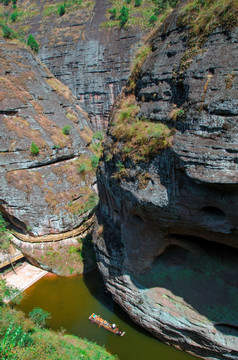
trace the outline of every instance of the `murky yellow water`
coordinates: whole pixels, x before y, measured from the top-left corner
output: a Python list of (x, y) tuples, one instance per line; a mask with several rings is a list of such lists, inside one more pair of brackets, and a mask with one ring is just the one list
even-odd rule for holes
[[(114, 303), (109, 294), (105, 294), (105, 290), (103, 282), (99, 272), (95, 270), (89, 274), (76, 276), (68, 278), (55, 276), (47, 276), (41, 279), (27, 290), (25, 298), (19, 306), (25, 313), (29, 313), (34, 307), (38, 306), (51, 313), (51, 318), (49, 321), (49, 325), (52, 329), (56, 330), (62, 327), (66, 329), (67, 333), (73, 334), (96, 342), (101, 345), (105, 345), (106, 349), (112, 353), (118, 355), (121, 360), (195, 360), (196, 358), (190, 355), (175, 349), (160, 342), (138, 327), (120, 307)], [(118, 324), (120, 329), (127, 332), (124, 337), (118, 337), (102, 328), (98, 328), (97, 324), (91, 324), (87, 317), (93, 312), (99, 314), (109, 322)]]

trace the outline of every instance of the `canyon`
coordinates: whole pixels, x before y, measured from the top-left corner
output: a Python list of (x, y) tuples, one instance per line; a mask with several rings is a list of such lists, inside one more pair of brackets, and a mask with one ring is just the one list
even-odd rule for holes
[[(94, 5), (90, 3), (78, 12), (66, 14), (54, 20), (38, 15), (38, 23), (26, 18), (25, 23), (41, 45), (38, 59), (27, 48), (1, 40), (1, 85), (0, 110), (1, 131), (0, 174), (1, 178), (0, 209), (26, 240), (15, 240), (15, 244), (34, 262), (35, 251), (39, 260), (52, 246), (56, 253), (60, 247), (76, 245), (76, 241), (72, 239), (46, 245), (37, 244), (37, 238), (65, 234), (86, 225), (98, 201), (95, 184), (97, 180), (99, 203), (96, 212), (97, 220), (92, 234), (98, 267), (113, 298), (134, 320), (160, 340), (205, 359), (238, 359), (238, 325), (237, 321), (238, 279), (237, 261), (238, 257), (238, 191), (237, 66), (237, 27), (218, 24), (201, 40), (202, 34), (194, 39), (181, 19), (180, 7), (173, 10), (160, 27), (154, 30), (147, 40), (142, 40), (146, 30), (134, 28), (109, 30), (101, 27), (109, 3), (101, 0)], [(108, 128), (103, 144), (103, 153), (96, 173), (91, 158), (100, 154), (94, 149), (101, 144), (94, 131)], [(39, 147), (39, 155), (33, 155), (30, 149), (33, 141)], [(54, 271), (54, 265), (46, 265), (39, 261), (38, 265)], [(135, 65), (134, 55), (135, 51), (140, 61)], [(69, 133), (62, 130), (68, 124)], [(35, 239), (35, 245), (26, 239)]]

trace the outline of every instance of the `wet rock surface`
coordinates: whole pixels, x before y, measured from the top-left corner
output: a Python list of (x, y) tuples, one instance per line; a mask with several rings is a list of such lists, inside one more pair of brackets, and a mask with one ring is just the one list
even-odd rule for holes
[(105, 148), (105, 158), (98, 171), (98, 184), (100, 197), (99, 226), (95, 234), (95, 244), (98, 264), (107, 286), (114, 298), (130, 315), (133, 319), (161, 340), (206, 359), (238, 359), (238, 330), (237, 316), (238, 284), (237, 280), (238, 210), (237, 119), (236, 97), (237, 91), (237, 77), (232, 75), (236, 73), (237, 31), (224, 32), (220, 29), (215, 30), (209, 37), (199, 53), (191, 58), (189, 65), (181, 72), (181, 59), (187, 49), (184, 35), (173, 21), (159, 31), (152, 41), (152, 53), (145, 62), (136, 82), (135, 92), (137, 104), (140, 108), (139, 117), (161, 122), (176, 129), (171, 147), (163, 150), (149, 161), (135, 164), (128, 160), (124, 161), (127, 177), (114, 176), (122, 159), (120, 151), (125, 144), (116, 142), (117, 152), (109, 162), (107, 155), (115, 148), (115, 138), (109, 135)]
[[(0, 72), (1, 76), (0, 109), (1, 136), (0, 145), (0, 209), (17, 228), (35, 235), (63, 232), (79, 226), (84, 220), (84, 210), (85, 202), (93, 192), (93, 184), (95, 180), (95, 172), (80, 174), (77, 170), (83, 161), (90, 161), (91, 151), (86, 148), (92, 135), (88, 122), (87, 116), (77, 104), (77, 100), (66, 86), (60, 83), (41, 63), (30, 51), (22, 47), (2, 41), (0, 53)], [(31, 148), (33, 141), (38, 148), (38, 153), (32, 153)], [(68, 126), (68, 135), (63, 132), (65, 126)]]

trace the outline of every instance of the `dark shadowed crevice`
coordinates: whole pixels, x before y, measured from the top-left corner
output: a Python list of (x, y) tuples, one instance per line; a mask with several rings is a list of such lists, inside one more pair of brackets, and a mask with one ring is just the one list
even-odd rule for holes
[(212, 206), (208, 206), (201, 209), (201, 210), (203, 218), (210, 222), (215, 222), (220, 223), (226, 220), (226, 214), (220, 209), (216, 207)]
[(38, 163), (34, 165), (32, 165), (26, 168), (31, 169), (38, 168), (51, 165), (54, 164), (55, 164), (68, 160), (70, 160), (76, 157), (74, 154), (69, 154), (71, 155), (66, 155), (57, 157), (57, 159), (53, 159), (44, 163)]
[(10, 213), (6, 211), (4, 207), (0, 205), (0, 213), (1, 211), (3, 215), (6, 220), (9, 224), (9, 228), (12, 228), (20, 232), (26, 233), (27, 232), (27, 228), (24, 222), (21, 221), (14, 216), (10, 214)]

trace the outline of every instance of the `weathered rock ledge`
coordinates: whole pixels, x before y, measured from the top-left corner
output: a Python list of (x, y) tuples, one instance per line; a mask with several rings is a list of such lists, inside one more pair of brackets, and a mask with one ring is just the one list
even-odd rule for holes
[[(181, 77), (180, 66), (182, 57), (187, 49), (185, 33), (176, 27), (176, 21), (170, 21), (159, 31), (152, 41), (152, 52), (143, 65), (135, 86), (136, 103), (140, 108), (139, 118), (148, 118), (153, 122), (161, 122), (176, 129), (172, 145), (147, 162), (134, 163), (128, 158), (123, 163), (127, 175), (123, 177), (117, 176), (122, 160), (123, 141), (116, 142), (109, 129), (109, 135), (105, 148), (105, 156), (98, 173), (98, 183), (100, 198), (100, 207), (98, 215), (99, 226), (95, 234), (95, 243), (98, 265), (108, 288), (114, 298), (136, 322), (146, 328), (159, 339), (205, 359), (238, 360), (238, 313), (237, 309), (238, 293), (238, 227), (238, 172), (237, 149), (238, 141), (236, 96), (237, 92), (236, 62), (237, 52), (237, 30), (226, 32), (219, 28), (211, 34), (200, 52), (193, 57)], [(182, 110), (183, 117), (174, 117), (171, 113), (177, 109)], [(111, 151), (112, 161), (107, 160)]]

